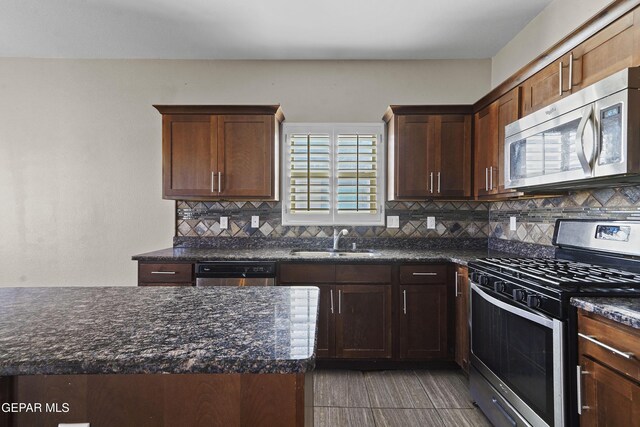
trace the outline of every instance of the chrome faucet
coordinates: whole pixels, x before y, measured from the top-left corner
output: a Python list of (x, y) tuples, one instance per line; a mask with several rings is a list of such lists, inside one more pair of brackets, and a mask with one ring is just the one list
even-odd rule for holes
[(341, 236), (345, 236), (349, 233), (347, 229), (342, 229), (339, 233), (337, 229), (334, 229), (333, 240), (333, 250), (337, 252), (339, 245), (339, 241), (341, 237)]

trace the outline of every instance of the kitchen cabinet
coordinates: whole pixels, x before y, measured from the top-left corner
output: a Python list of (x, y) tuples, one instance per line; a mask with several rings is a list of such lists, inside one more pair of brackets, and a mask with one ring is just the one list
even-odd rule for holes
[(194, 264), (190, 263), (152, 263), (138, 262), (138, 286), (194, 286)]
[[(429, 198), (463, 198), (471, 195), (471, 111), (470, 106), (439, 107), (435, 106), (390, 106), (383, 118), (387, 124), (388, 158), (388, 200), (417, 200)], [(439, 113), (439, 111), (451, 113), (449, 114)]]
[(475, 114), (474, 163), (474, 196), (481, 198), (514, 197), (522, 194), (510, 189), (504, 189), (504, 171), (505, 157), (504, 153), (505, 127), (520, 118), (520, 89), (516, 87), (485, 108)]
[(391, 334), (391, 284), (354, 284), (352, 285), (336, 285), (337, 295), (337, 313), (335, 319), (335, 335), (336, 357), (343, 358), (388, 358), (392, 357)]
[(455, 361), (462, 369), (468, 373), (469, 369), (470, 357), (469, 311), (470, 307), (470, 293), (468, 277), (468, 269), (464, 266), (456, 266), (454, 273), (455, 293), (454, 291), (455, 301)]
[(163, 161), (163, 198), (182, 200), (277, 200), (279, 195), (278, 166), (280, 125), (284, 118), (279, 106), (157, 106), (156, 107), (162, 115)]
[(578, 341), (579, 359), (578, 376), (580, 419), (580, 426), (600, 426), (611, 425), (640, 426), (640, 360), (628, 354), (640, 355), (640, 331), (594, 314), (579, 310), (578, 321), (579, 336)]
[(522, 84), (522, 114), (525, 116), (541, 108), (559, 100), (571, 92), (564, 89), (569, 75), (569, 54), (565, 54), (555, 62), (547, 66), (526, 80)]
[(302, 264), (292, 263), (282, 263), (280, 267), (278, 283), (282, 285), (311, 285), (320, 287), (320, 305), (317, 354), (319, 358), (370, 359), (392, 358), (392, 307), (391, 266), (387, 265)]
[(640, 65), (640, 26), (638, 22), (640, 15), (639, 11), (631, 11), (563, 55), (555, 62), (547, 66), (523, 82), (522, 113), (527, 115), (625, 68)]
[(449, 356), (448, 341), (448, 306), (447, 265), (405, 265), (400, 267), (400, 276), (399, 285), (401, 302), (399, 329), (400, 359), (418, 359), (422, 360), (435, 359), (445, 359)]

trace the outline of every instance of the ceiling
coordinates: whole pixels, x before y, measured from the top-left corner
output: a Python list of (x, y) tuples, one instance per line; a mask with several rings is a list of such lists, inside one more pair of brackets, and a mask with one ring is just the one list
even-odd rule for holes
[(488, 58), (493, 56), (552, 0), (313, 0), (1, 0), (0, 8), (0, 57), (207, 59), (425, 59)]

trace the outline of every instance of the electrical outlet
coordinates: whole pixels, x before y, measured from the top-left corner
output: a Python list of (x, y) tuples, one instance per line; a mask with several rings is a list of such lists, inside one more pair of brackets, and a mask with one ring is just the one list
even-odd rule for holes
[(510, 231), (516, 231), (517, 229), (517, 221), (515, 216), (511, 216), (510, 219)]
[(399, 228), (399, 216), (387, 216), (387, 228)]
[(252, 216), (251, 219), (251, 227), (254, 228), (259, 228), (259, 216)]
[(223, 216), (221, 217), (220, 218), (220, 229), (226, 230), (227, 228), (228, 230), (228, 218), (230, 217)]
[(427, 229), (435, 229), (435, 217), (431, 216), (427, 217)]

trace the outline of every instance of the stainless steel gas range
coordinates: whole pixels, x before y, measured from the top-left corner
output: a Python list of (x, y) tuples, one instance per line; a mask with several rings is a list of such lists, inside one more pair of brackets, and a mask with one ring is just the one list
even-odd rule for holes
[(531, 258), (484, 258), (469, 263), (471, 288), (471, 358), (470, 385), (472, 397), (495, 426), (554, 426), (577, 425), (576, 388), (577, 341), (574, 309), (569, 304), (570, 296), (640, 295), (640, 221), (557, 220), (553, 243), (557, 247), (555, 259)]

